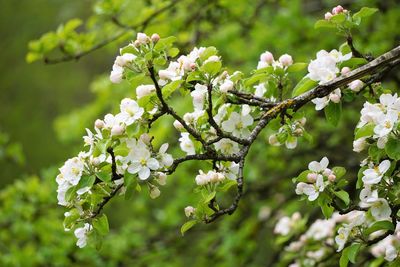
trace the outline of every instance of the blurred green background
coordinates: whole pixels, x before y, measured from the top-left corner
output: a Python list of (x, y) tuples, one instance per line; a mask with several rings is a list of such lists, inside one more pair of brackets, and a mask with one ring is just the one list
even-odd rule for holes
[[(362, 101), (347, 104), (348, 111), (337, 129), (325, 124), (322, 112), (316, 113), (312, 106), (304, 108), (308, 118), (307, 129), (315, 136), (313, 144), (302, 140), (295, 151), (272, 147), (267, 144), (268, 133), (263, 134), (251, 150), (246, 171), (246, 194), (237, 212), (210, 225), (197, 226), (182, 238), (179, 233), (180, 226), (185, 220), (183, 208), (195, 201), (192, 191), (197, 164), (186, 164), (169, 180), (159, 199), (149, 200), (146, 194), (138, 195), (131, 201), (117, 200), (108, 209), (112, 232), (106, 239), (102, 250), (97, 251), (91, 248), (77, 249), (73, 233), (65, 233), (62, 226), (63, 208), (56, 205), (55, 176), (62, 163), (80, 150), (85, 127), (91, 128), (95, 119), (116, 110), (122, 97), (134, 96), (134, 90), (128, 84), (112, 85), (108, 82), (108, 75), (119, 47), (131, 40), (136, 31), (128, 31), (117, 41), (78, 60), (52, 65), (45, 64), (40, 60), (29, 65), (25, 60), (29, 42), (73, 18), (80, 18), (88, 24), (78, 29), (84, 37), (85, 46), (91, 46), (120, 30), (111, 20), (115, 15), (125, 24), (132, 25), (146, 18), (151, 12), (164, 5), (166, 1), (106, 0), (46, 0), (0, 0), (0, 88), (1, 92), (0, 119), (0, 189), (0, 266), (189, 266), (269, 266), (273, 263), (285, 266), (289, 263), (279, 257), (280, 247), (274, 244), (272, 229), (278, 217), (296, 210), (309, 210), (294, 195), (294, 189), (290, 179), (305, 167), (306, 162), (328, 155), (334, 164), (349, 167), (349, 180), (355, 179), (354, 173), (358, 165), (358, 156), (343, 157), (351, 153), (352, 132), (357, 121)], [(285, 53), (291, 54), (296, 62), (308, 62), (321, 49), (334, 49), (344, 42), (343, 38), (327, 30), (314, 30), (313, 25), (327, 11), (339, 3), (349, 10), (357, 10), (363, 6), (379, 7), (380, 13), (362, 24), (363, 30), (355, 34), (355, 43), (360, 50), (378, 55), (399, 44), (400, 35), (400, 8), (397, 1), (362, 0), (358, 1), (272, 0), (257, 1), (233, 0), (205, 1), (186, 0), (180, 2), (150, 23), (145, 32), (149, 34), (157, 31), (161, 36), (176, 35), (182, 52), (190, 51), (194, 46), (215, 46), (221, 53), (224, 63), (231, 70), (240, 70), (247, 73), (256, 67), (259, 55), (266, 50), (272, 51), (276, 58)], [(169, 122), (160, 122), (156, 139), (177, 144), (178, 135)], [(59, 52), (49, 51), (49, 57), (60, 57)], [(397, 90), (397, 84), (387, 84)], [(400, 73), (392, 73), (392, 77), (398, 77)]]

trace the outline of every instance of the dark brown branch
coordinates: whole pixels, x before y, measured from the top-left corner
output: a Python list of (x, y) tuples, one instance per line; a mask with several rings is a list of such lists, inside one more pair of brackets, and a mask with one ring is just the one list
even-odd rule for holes
[(99, 215), (104, 207), (118, 192), (123, 186), (125, 184), (121, 183), (113, 189), (109, 195), (104, 197), (102, 201), (97, 205), (97, 209), (94, 211), (92, 213), (90, 217), (90, 218), (94, 218)]

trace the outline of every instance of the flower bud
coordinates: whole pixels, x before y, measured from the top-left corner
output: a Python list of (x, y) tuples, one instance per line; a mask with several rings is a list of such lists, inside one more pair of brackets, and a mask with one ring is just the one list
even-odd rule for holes
[(332, 9), (332, 14), (335, 15), (336, 15), (343, 12), (344, 10), (342, 6), (340, 5), (337, 6)]
[(315, 173), (309, 173), (308, 172), (307, 177), (308, 182), (313, 183), (315, 182), (317, 178), (317, 174)]
[(291, 65), (293, 64), (293, 60), (291, 56), (287, 54), (282, 55), (279, 59), (279, 61), (282, 65), (282, 66), (286, 67)]
[(307, 121), (306, 117), (302, 117), (299, 121), (302, 126), (306, 126), (305, 125)]
[(155, 86), (153, 85), (141, 85), (136, 88), (136, 93), (137, 99), (139, 99), (145, 96), (150, 95), (154, 90), (155, 92)]
[(270, 136), (268, 142), (269, 140), (269, 144), (275, 146), (279, 146), (280, 144), (280, 142), (278, 140), (276, 135), (274, 134)]
[(222, 93), (227, 93), (228, 91), (233, 89), (234, 85), (234, 83), (230, 80), (225, 80), (223, 84), (220, 87), (221, 94)]
[(147, 35), (144, 33), (137, 33), (137, 39), (136, 39), (139, 43), (140, 44), (146, 44), (148, 41), (149, 40)]
[(195, 208), (191, 206), (187, 206), (187, 208), (186, 206), (184, 210), (186, 217), (190, 218), (188, 217), (191, 217), (193, 214), (194, 216), (195, 210)]
[(175, 128), (176, 129), (179, 131), (183, 131), (184, 129), (183, 125), (177, 120), (176, 119), (173, 123), (173, 125)]
[(111, 130), (111, 135), (115, 136), (122, 135), (124, 132), (124, 127), (120, 125), (114, 125)]
[(166, 176), (166, 174), (162, 172), (158, 172), (157, 175), (157, 182), (161, 185), (166, 185), (167, 174)]
[(140, 136), (140, 140), (144, 143), (148, 145), (150, 144), (151, 140), (152, 139), (150, 135), (146, 133), (145, 133)]
[(133, 43), (136, 48), (137, 48), (142, 44), (137, 40), (135, 40), (134, 43)]
[(337, 177), (333, 174), (331, 174), (328, 176), (328, 180), (331, 182), (334, 182), (336, 178)]
[(352, 70), (348, 67), (344, 67), (341, 69), (341, 73), (342, 75), (346, 74)]
[(335, 94), (330, 94), (329, 97), (330, 101), (334, 102), (335, 103), (339, 103), (341, 98), (339, 95)]
[(332, 17), (333, 16), (332, 13), (328, 12), (326, 13), (325, 14), (324, 18), (325, 16), (325, 20), (330, 20)]
[(328, 168), (327, 168), (323, 171), (323, 175), (326, 176), (330, 176), (328, 175), (332, 174), (332, 170)]
[(94, 166), (98, 166), (101, 162), (102, 161), (98, 158), (100, 157), (95, 157), (91, 159), (91, 164)]
[(152, 188), (151, 186), (150, 192), (150, 196), (153, 200), (154, 199), (160, 196), (161, 193), (159, 189), (157, 188), (159, 187), (154, 186)]
[(153, 43), (157, 43), (160, 39), (160, 36), (156, 33), (154, 33), (153, 35), (152, 33), (151, 40)]
[(260, 61), (267, 62), (265, 63), (272, 64), (274, 60), (273, 54), (271, 53), (272, 52), (266, 51), (265, 52), (261, 54), (260, 59)]
[(353, 81), (349, 84), (348, 85), (351, 90), (355, 92), (358, 92), (363, 88), (364, 84), (361, 80), (355, 80)]
[(303, 134), (303, 130), (300, 128), (298, 128), (293, 132), (295, 136), (301, 136)]
[(104, 127), (105, 125), (103, 121), (99, 119), (98, 118), (95, 122), (95, 127), (99, 129), (105, 128)]

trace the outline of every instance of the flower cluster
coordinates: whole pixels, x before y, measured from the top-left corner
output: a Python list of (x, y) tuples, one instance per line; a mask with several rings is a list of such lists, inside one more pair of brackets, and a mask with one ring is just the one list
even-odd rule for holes
[(293, 64), (293, 60), (291, 56), (287, 54), (281, 55), (278, 60), (274, 60), (273, 54), (270, 51), (266, 51), (260, 55), (260, 58), (256, 69), (260, 69), (271, 66), (275, 68), (279, 68), (283, 69), (288, 67)]
[(146, 183), (149, 189), (150, 197), (154, 198), (160, 195), (159, 185), (165, 185), (166, 177), (165, 173), (173, 163), (173, 157), (166, 152), (169, 144), (162, 144), (158, 151), (153, 148), (151, 137), (146, 132), (146, 118), (150, 115), (132, 99), (126, 98), (121, 101), (119, 114), (106, 114), (104, 119), (95, 121), (95, 133), (86, 128), (87, 134), (84, 138), (85, 146), (89, 146), (89, 150), (80, 152), (78, 156), (70, 159), (60, 168), (60, 172), (56, 179), (58, 186), (58, 203), (71, 209), (66, 215), (65, 229), (69, 230), (79, 221), (85, 222), (84, 226), (76, 228), (74, 233), (78, 239), (77, 245), (81, 247), (85, 246), (88, 234), (97, 228), (89, 224), (98, 204), (99, 198), (92, 198), (91, 194), (107, 195), (119, 185), (123, 186), (121, 192), (132, 190), (131, 185), (135, 182), (131, 178), (137, 177), (138, 179), (135, 183)]
[(376, 143), (377, 147), (381, 149), (385, 148), (386, 143), (390, 137), (397, 133), (399, 124), (400, 103), (400, 99), (395, 93), (394, 95), (388, 94), (382, 94), (379, 99), (379, 103), (374, 103), (366, 102), (361, 112), (361, 116), (360, 121), (357, 126), (356, 135), (357, 139), (353, 142), (354, 151), (359, 152), (363, 151), (367, 147)]
[(385, 238), (372, 247), (370, 251), (373, 256), (377, 258), (384, 257), (385, 260), (390, 262), (395, 260), (398, 256), (398, 252), (400, 249), (400, 223), (398, 222), (397, 221), (396, 228), (393, 235), (390, 235)]
[(332, 12), (329, 12), (325, 13), (324, 18), (325, 16), (325, 20), (329, 20), (334, 16), (342, 13), (346, 13), (349, 11), (345, 9), (340, 5), (337, 6), (332, 9)]
[(158, 34), (154, 34), (150, 37), (143, 33), (137, 33), (137, 39), (127, 47), (129, 47), (131, 51), (129, 52), (124, 52), (121, 48), (120, 54), (122, 55), (117, 56), (114, 62), (110, 76), (110, 81), (114, 83), (120, 83), (123, 78), (125, 69), (134, 69), (138, 70), (138, 65), (134, 62), (138, 57), (142, 51), (140, 50), (147, 50), (142, 48), (144, 48), (148, 47), (157, 43), (160, 38)]
[(274, 233), (277, 234), (283, 235), (287, 235), (292, 231), (294, 230), (292, 229), (297, 227), (301, 219), (301, 214), (298, 212), (294, 212), (291, 217), (285, 216), (280, 218), (276, 224), (274, 229)]
[(325, 157), (319, 162), (313, 161), (308, 165), (309, 171), (305, 172), (306, 182), (299, 182), (296, 186), (296, 194), (301, 195), (303, 194), (308, 196), (308, 200), (312, 201), (316, 200), (321, 192), (323, 192), (326, 186), (335, 181), (336, 177), (335, 173), (331, 169), (327, 168), (329, 163), (329, 159)]
[(306, 117), (299, 118), (301, 119), (291, 121), (289, 120), (285, 125), (281, 126), (276, 134), (274, 134), (270, 135), (269, 140), (269, 144), (270, 144), (274, 146), (280, 146), (284, 143), (287, 149), (293, 149), (297, 147), (297, 139), (302, 136), (303, 136), (305, 130), (304, 128), (306, 121)]

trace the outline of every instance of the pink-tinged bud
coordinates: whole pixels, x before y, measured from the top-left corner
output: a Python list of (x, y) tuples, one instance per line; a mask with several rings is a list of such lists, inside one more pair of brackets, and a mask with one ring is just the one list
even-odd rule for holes
[(308, 182), (313, 183), (316, 181), (318, 175), (315, 173), (309, 173), (308, 175), (307, 173), (307, 178)]
[(103, 121), (99, 119), (98, 118), (95, 122), (95, 127), (99, 129), (105, 128), (104, 127), (105, 125)]
[(262, 53), (260, 57), (260, 61), (267, 62), (265, 63), (272, 64), (274, 60), (273, 54), (271, 52), (267, 51), (263, 53)]
[(323, 171), (323, 175), (326, 176), (330, 176), (328, 175), (332, 174), (332, 170), (328, 168), (327, 168)]
[(189, 67), (190, 67), (191, 70), (195, 70), (196, 68), (196, 64), (194, 63), (190, 63)]
[(184, 129), (183, 125), (177, 120), (176, 119), (173, 123), (173, 125), (175, 128), (176, 129), (179, 131), (183, 131)]
[(349, 84), (348, 85), (351, 90), (355, 92), (358, 92), (363, 88), (364, 84), (361, 80), (355, 80)]
[(120, 125), (114, 125), (111, 130), (111, 135), (115, 136), (122, 135), (124, 132), (124, 127)]
[(156, 43), (160, 40), (160, 36), (156, 33), (154, 33), (153, 35), (152, 33), (151, 40), (152, 42)]
[(149, 39), (147, 35), (144, 33), (137, 33), (137, 39), (136, 39), (139, 43), (140, 44), (145, 44), (147, 43)]
[(139, 41), (137, 40), (135, 40), (134, 43), (133, 43), (136, 48), (137, 48), (141, 45)]
[(348, 73), (352, 70), (348, 67), (343, 67), (341, 71), (342, 76), (343, 75)]
[(328, 180), (331, 182), (334, 182), (336, 178), (337, 177), (333, 174), (331, 174), (328, 176)]
[(279, 59), (279, 62), (285, 67), (289, 66), (293, 64), (293, 60), (291, 56), (287, 54), (282, 55)]
[(327, 12), (326, 14), (325, 12), (324, 18), (325, 16), (325, 20), (330, 20), (332, 18), (333, 14), (329, 12)]
[(329, 97), (330, 101), (332, 101), (334, 103), (339, 103), (341, 98), (339, 95), (335, 94), (330, 94)]
[(342, 6), (340, 5), (337, 6), (332, 9), (332, 14), (335, 15), (336, 15), (343, 12), (344, 10)]

